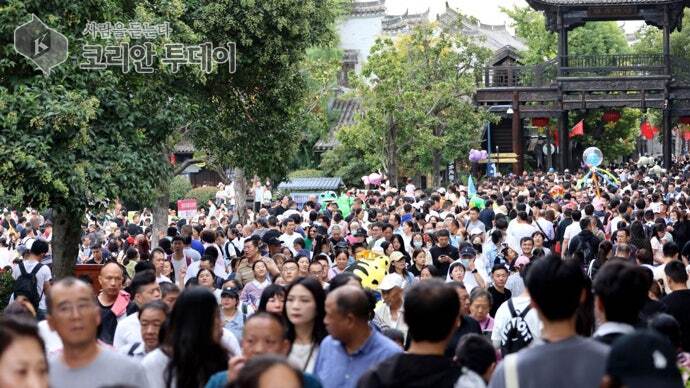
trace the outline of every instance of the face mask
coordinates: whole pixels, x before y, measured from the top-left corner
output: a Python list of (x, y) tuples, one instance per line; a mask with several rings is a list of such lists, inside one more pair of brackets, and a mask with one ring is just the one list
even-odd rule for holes
[(423, 246), (423, 242), (421, 241), (414, 241), (413, 244), (416, 249), (419, 249)]
[(469, 266), (471, 259), (464, 259), (464, 258), (460, 261), (462, 264), (466, 269), (470, 267)]

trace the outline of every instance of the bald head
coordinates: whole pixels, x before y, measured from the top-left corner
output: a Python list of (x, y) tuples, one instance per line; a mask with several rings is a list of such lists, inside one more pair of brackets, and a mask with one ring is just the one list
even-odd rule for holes
[(340, 287), (328, 294), (328, 298), (333, 300), (337, 309), (340, 314), (345, 315), (351, 314), (356, 318), (363, 321), (369, 321), (370, 309), (369, 299), (362, 288), (351, 285), (346, 285), (341, 287)]

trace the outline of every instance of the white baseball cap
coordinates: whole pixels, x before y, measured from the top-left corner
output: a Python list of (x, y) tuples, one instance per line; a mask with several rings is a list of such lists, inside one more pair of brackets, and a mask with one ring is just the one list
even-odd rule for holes
[(382, 291), (388, 291), (396, 287), (402, 288), (403, 283), (404, 281), (401, 275), (395, 273), (390, 274), (386, 274), (383, 280), (378, 288)]

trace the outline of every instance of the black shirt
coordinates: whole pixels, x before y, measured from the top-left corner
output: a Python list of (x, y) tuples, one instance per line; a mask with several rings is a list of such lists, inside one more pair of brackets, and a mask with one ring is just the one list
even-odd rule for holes
[(403, 387), (416, 387), (453, 388), (461, 373), (459, 366), (453, 364), (452, 360), (446, 357), (437, 355), (422, 355), (401, 353), (388, 358), (364, 374), (359, 380), (357, 386), (358, 388)]
[(492, 303), (489, 315), (494, 318), (497, 311), (501, 304), (510, 299), (511, 299), (512, 295), (511, 291), (504, 287), (504, 293), (499, 292), (492, 284), (487, 291), (491, 294), (492, 298)]
[(439, 256), (446, 255), (450, 257), (454, 261), (459, 259), (459, 253), (458, 249), (449, 244), (445, 247), (433, 246), (430, 250), (432, 257), (433, 264), (437, 269), (439, 273), (438, 277), (446, 277), (449, 267), (451, 263), (442, 263), (438, 261)]
[(681, 331), (681, 343), (683, 350), (690, 350), (690, 290), (678, 290), (673, 292), (661, 299), (661, 302), (666, 306), (667, 310), (666, 312), (671, 315), (679, 322)]
[(114, 336), (118, 321), (116, 315), (111, 311), (112, 305), (104, 306), (98, 299), (98, 303), (101, 311), (101, 323), (98, 328), (98, 339), (107, 344), (111, 345), (113, 344)]
[(457, 346), (461, 337), (467, 334), (473, 333), (482, 335), (481, 327), (477, 321), (469, 316), (465, 315), (461, 317), (461, 323), (459, 327), (455, 330), (447, 347), (446, 346), (445, 357), (451, 359), (454, 357)]

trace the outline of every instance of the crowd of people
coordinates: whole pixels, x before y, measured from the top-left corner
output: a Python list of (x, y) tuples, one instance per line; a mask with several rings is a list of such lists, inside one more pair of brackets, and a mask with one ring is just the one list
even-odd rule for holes
[(347, 209), (332, 196), (314, 197), (299, 205), (286, 195), (272, 199), (262, 183), (255, 184), (249, 197), (257, 201), (241, 223), (228, 196), (221, 196), (191, 219), (172, 219), (165, 234), (153, 236), (147, 213), (129, 215), (119, 204), (105, 217), (86, 221), (76, 264), (98, 265), (98, 279), (68, 277), (54, 280), (51, 270), (52, 223), (50, 213), (5, 209), (0, 226), (0, 265), (15, 278), (12, 296), (0, 319), (0, 386), (55, 387), (346, 387), (684, 387), (690, 372), (690, 214), (690, 162), (681, 156), (669, 172), (630, 164), (618, 166), (619, 186), (593, 186), (581, 181), (585, 171), (483, 177), (474, 188), (457, 184), (421, 191), (410, 181), (401, 188), (387, 186), (346, 192)]

